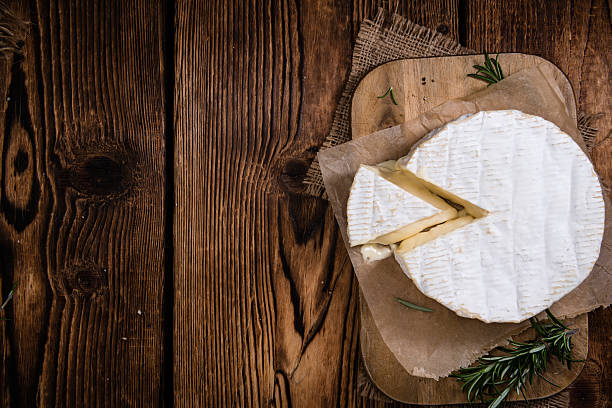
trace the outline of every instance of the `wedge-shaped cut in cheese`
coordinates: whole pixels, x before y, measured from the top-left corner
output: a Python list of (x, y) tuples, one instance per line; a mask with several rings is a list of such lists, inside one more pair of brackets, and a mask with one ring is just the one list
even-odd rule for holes
[(455, 230), (465, 226), (474, 221), (474, 217), (468, 215), (453, 219), (433, 227), (427, 231), (419, 233), (403, 241), (395, 251), (396, 256), (410, 252), (415, 248), (434, 240)]
[(604, 227), (604, 203), (600, 184), (590, 161), (576, 143), (555, 125), (542, 118), (515, 111), (491, 111), (479, 113), (450, 123), (422, 139), (407, 156), (398, 161), (398, 167), (414, 174), (432, 191), (465, 207), (466, 213), (479, 218), (457, 228), (464, 218), (459, 218), (408, 239), (395, 250), (395, 257), (404, 271), (424, 294), (435, 299), (461, 316), (480, 319), (486, 322), (519, 322), (539, 313), (578, 286), (589, 274), (599, 255)]
[(367, 243), (391, 244), (402, 240), (426, 228), (443, 222), (456, 216), (457, 211), (442, 199), (418, 184), (416, 177), (401, 171), (391, 171), (388, 166), (381, 168), (362, 165), (355, 176), (347, 206), (348, 235), (351, 246), (361, 245)]

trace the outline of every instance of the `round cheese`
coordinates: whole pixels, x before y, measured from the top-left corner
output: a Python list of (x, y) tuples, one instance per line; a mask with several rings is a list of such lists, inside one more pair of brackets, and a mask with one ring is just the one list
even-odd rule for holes
[(395, 251), (395, 257), (404, 271), (424, 294), (435, 299), (461, 316), (480, 319), (485, 322), (519, 322), (539, 313), (578, 286), (589, 274), (598, 258), (604, 229), (604, 203), (600, 184), (591, 162), (577, 144), (554, 124), (542, 118), (514, 110), (481, 112), (452, 122), (423, 138), (408, 155), (398, 161), (398, 167), (416, 174), (429, 189), (446, 198), (461, 203), (475, 219), (449, 232), (445, 232), (422, 243), (402, 245)]

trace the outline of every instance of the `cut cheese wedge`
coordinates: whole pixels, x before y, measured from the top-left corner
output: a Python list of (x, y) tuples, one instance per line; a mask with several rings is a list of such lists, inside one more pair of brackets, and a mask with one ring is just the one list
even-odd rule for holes
[(356, 174), (353, 183), (347, 205), (348, 234), (350, 245), (354, 246), (369, 243), (391, 244), (402, 240), (415, 234), (424, 229), (456, 217), (457, 210), (418, 183), (415, 176), (401, 171), (392, 171), (389, 165), (381, 168), (362, 165)]
[(427, 231), (415, 235), (403, 241), (395, 251), (395, 254), (400, 256), (411, 251), (415, 248), (448, 234), (453, 231), (469, 224), (475, 220), (475, 218), (471, 216), (468, 215), (459, 217), (433, 227)]
[(479, 113), (450, 123), (422, 139), (407, 156), (397, 161), (399, 168), (415, 174), (428, 189), (445, 198), (464, 206), (467, 213), (476, 218), (464, 217), (453, 220), (416, 235), (401, 243), (395, 251), (395, 257), (405, 273), (424, 294), (435, 299), (461, 316), (479, 319), (486, 322), (519, 322), (537, 314), (577, 287), (589, 274), (599, 255), (604, 227), (604, 203), (600, 183), (591, 163), (578, 145), (555, 125), (542, 118), (515, 111), (490, 111)]

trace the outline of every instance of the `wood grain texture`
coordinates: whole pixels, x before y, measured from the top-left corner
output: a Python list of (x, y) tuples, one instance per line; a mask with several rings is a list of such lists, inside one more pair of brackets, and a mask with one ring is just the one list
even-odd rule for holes
[[(8, 405), (32, 406), (37, 388), (38, 372), (41, 364), (46, 333), (45, 328), (48, 317), (49, 286), (45, 264), (45, 217), (41, 215), (48, 212), (49, 195), (41, 182), (44, 137), (40, 129), (41, 117), (37, 89), (26, 88), (26, 80), (36, 79), (35, 63), (27, 64), (24, 60), (34, 47), (35, 43), (30, 33), (22, 32), (19, 36), (24, 43), (22, 47), (23, 56), (18, 53), (7, 53), (3, 62), (2, 77), (2, 111), (0, 121), (1, 154), (0, 179), (0, 251), (3, 297), (8, 296), (8, 290), (14, 281), (19, 280), (21, 284), (12, 301), (7, 307), (5, 316), (10, 320), (3, 322), (5, 356), (4, 364), (7, 370), (6, 381), (2, 399)], [(7, 6), (22, 20), (29, 19), (28, 10), (19, 7), (16, 1)]]
[(164, 131), (160, 6), (144, 1), (129, 5), (118, 1), (13, 1), (9, 5), (17, 14), (32, 22), (20, 56), (12, 54), (3, 92), (0, 140), (2, 148), (0, 219), (3, 292), (4, 296), (13, 280), (19, 280), (18, 290), (8, 310), (10, 321), (5, 324), (6, 341), (10, 344), (8, 391), (5, 406), (159, 406), (161, 395), (162, 331), (164, 166)]
[(583, 371), (576, 381), (570, 387), (570, 407), (582, 408), (591, 407), (600, 408), (609, 407), (612, 402), (612, 309), (609, 307), (605, 309), (601, 308), (589, 313), (589, 355)]
[[(176, 3), (137, 1), (10, 0), (8, 6), (33, 23), (23, 45), (23, 61), (0, 61), (2, 104), (0, 111), (0, 256), (1, 292), (6, 296), (14, 278), (21, 284), (5, 315), (12, 320), (0, 323), (0, 406), (156, 406), (162, 404), (162, 382), (171, 389), (176, 406), (385, 406), (357, 394), (358, 359), (357, 288), (331, 212), (324, 202), (295, 194), (302, 176), (329, 129), (335, 107), (350, 68), (352, 46), (362, 19), (372, 17), (379, 6), (462, 40), (471, 48), (536, 53), (552, 60), (567, 73), (578, 91), (581, 109), (606, 112), (596, 151), (600, 172), (611, 178), (609, 128), (609, 74), (610, 2), (500, 2), (492, 7), (483, 1), (291, 0), (181, 0)], [(609, 374), (598, 375), (597, 368), (609, 373), (609, 309), (591, 319), (591, 375), (571, 392), (579, 407), (608, 404)], [(175, 245), (171, 315), (162, 313), (164, 245)], [(174, 172), (165, 167), (164, 129), (174, 131)], [(164, 206), (174, 206), (174, 243), (164, 243)], [(174, 321), (165, 334), (173, 336), (173, 351), (162, 347), (163, 318)], [(164, 203), (164, 183), (176, 194), (176, 203)], [(162, 378), (162, 360), (173, 361), (173, 371)], [(174, 55), (164, 55), (166, 39), (174, 37)], [(174, 81), (174, 96), (170, 105), (163, 86)], [(168, 7), (175, 7), (173, 26), (165, 20)]]
[[(292, 145), (299, 131), (303, 99), (311, 100), (311, 91), (300, 84), (311, 75), (317, 84), (339, 74), (324, 70), (325, 78), (304, 63), (317, 55), (301, 56), (301, 46), (314, 50), (313, 43), (341, 29), (334, 20), (318, 27), (329, 31), (316, 33), (307, 42), (300, 37), (304, 18), (311, 24), (326, 17), (325, 5), (311, 9), (280, 1), (272, 4), (220, 1), (214, 4), (182, 2), (177, 5), (176, 128), (175, 299), (175, 402), (177, 406), (212, 406), (305, 405), (307, 400), (328, 401), (337, 397), (338, 366), (344, 362), (335, 346), (323, 356), (309, 350), (325, 350), (327, 344), (342, 344), (345, 318), (337, 319), (328, 330), (321, 327), (330, 309), (344, 316), (349, 297), (331, 297), (337, 288), (350, 293), (352, 278), (345, 254), (339, 243), (331, 212), (318, 200), (288, 202), (281, 196), (274, 170), (279, 167), (285, 150)], [(327, 366), (328, 376), (310, 376), (308, 366)], [(317, 123), (318, 112), (311, 108), (302, 114)], [(334, 57), (348, 65), (345, 54)], [(334, 108), (322, 104), (330, 116)], [(342, 81), (336, 77), (336, 86), (339, 90)], [(320, 393), (308, 392), (315, 387)]]
[(376, 0), (353, 0), (353, 10), (352, 21), (354, 29), (354, 38), (357, 35), (360, 23), (365, 19), (372, 19), (378, 8), (382, 8), (391, 13), (396, 13), (406, 17), (417, 24), (425, 26), (449, 36), (457, 41), (459, 40), (459, 10), (462, 2), (455, 0), (430, 0), (426, 1), (386, 0), (382, 1)]
[[(310, 148), (319, 145), (329, 129), (334, 109), (349, 70), (352, 45), (362, 15), (371, 16), (381, 2), (329, 1), (215, 2), (179, 1), (176, 8), (175, 183), (175, 227), (174, 399), (176, 406), (354, 406), (367, 401), (360, 398), (356, 388), (358, 354), (357, 293), (353, 275), (330, 208), (322, 201), (292, 194), (296, 174), (303, 170), (314, 153)], [(440, 9), (456, 10), (456, 1), (441, 1), (422, 9), (419, 2), (403, 3), (423, 24), (441, 23)], [(455, 30), (456, 19), (446, 23)]]

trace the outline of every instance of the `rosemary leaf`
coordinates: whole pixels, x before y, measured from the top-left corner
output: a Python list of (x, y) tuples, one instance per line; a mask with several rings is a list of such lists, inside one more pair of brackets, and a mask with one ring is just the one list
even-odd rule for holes
[(401, 304), (406, 307), (416, 310), (426, 312), (431, 312), (435, 311), (429, 308), (417, 305), (396, 297), (396, 300)]
[(549, 318), (554, 324), (559, 326), (563, 328), (564, 329), (569, 330), (567, 326), (566, 326), (560, 321), (551, 313), (549, 309), (546, 309), (546, 313)]
[(487, 71), (479, 71), (479, 73), (477, 74), (469, 74), (468, 76), (476, 75), (480, 75), (488, 78), (494, 82), (498, 82), (497, 79), (497, 78)]
[(473, 73), (471, 73), (467, 75), (467, 76), (485, 81), (491, 84), (498, 82), (494, 80), (489, 77)]
[(395, 105), (398, 105), (398, 103), (396, 99), (395, 98), (394, 93), (392, 88), (389, 89), (391, 89), (390, 94), (392, 100)]
[(499, 53), (495, 59), (491, 59), (488, 53), (486, 51), (484, 52), (485, 58), (483, 66), (478, 64), (472, 66), (478, 71), (472, 74), (468, 74), (468, 76), (477, 79), (487, 82), (490, 85), (497, 82), (501, 81), (504, 77), (503, 72), (500, 65), (498, 61)]
[(484, 52), (485, 60), (485, 64), (486, 66), (489, 71), (494, 71), (494, 68), (490, 58), (487, 52), (485, 50)]
[(488, 75), (493, 77), (494, 78), (498, 77), (496, 76), (498, 75), (493, 75), (489, 74), (490, 71), (486, 68), (481, 65), (480, 65), (477, 64), (472, 66), (479, 71), (480, 71), (487, 74)]
[(385, 97), (392, 91), (392, 87), (387, 88), (389, 89), (382, 95), (376, 97), (379, 99), (381, 99)]
[(391, 88), (390, 86), (388, 89), (383, 95), (377, 96), (378, 99), (384, 98), (388, 95), (390, 95), (392, 102), (396, 105), (398, 105), (398, 103), (395, 97), (392, 86)]
[(558, 388), (560, 388), (560, 386), (554, 383), (547, 378), (542, 374), (538, 372), (535, 374), (538, 376), (548, 383)]
[(498, 61), (499, 55), (498, 53), (496, 57), (493, 61), (493, 62), (498, 73), (500, 79), (504, 79), (503, 71), (502, 70), (501, 66)]
[(505, 399), (509, 393), (511, 389), (509, 386), (508, 388), (504, 389), (494, 401), (490, 404), (488, 408), (497, 408)]

